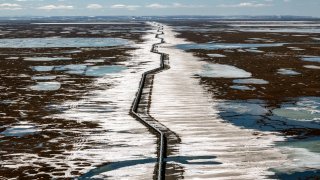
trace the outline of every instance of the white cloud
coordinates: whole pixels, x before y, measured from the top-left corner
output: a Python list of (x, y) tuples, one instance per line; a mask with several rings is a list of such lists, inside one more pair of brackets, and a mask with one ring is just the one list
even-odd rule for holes
[(206, 6), (202, 5), (187, 5), (178, 3), (174, 3), (173, 2), (172, 7), (177, 8), (202, 8)]
[(156, 3), (152, 4), (150, 4), (145, 7), (155, 9), (174, 8), (200, 8), (205, 6), (199, 5), (188, 5), (177, 3), (173, 3), (169, 5), (162, 4)]
[(290, 2), (292, 0), (282, 0), (285, 2)]
[(21, 10), (22, 9), (21, 5), (17, 4), (6, 3), (2, 3), (1, 5), (0, 3), (0, 10)]
[(118, 4), (114, 4), (116, 5), (112, 5), (111, 8), (116, 9), (122, 9), (135, 10), (141, 7), (142, 6), (136, 5), (130, 5)]
[(89, 9), (99, 9), (103, 8), (103, 6), (99, 4), (90, 4), (86, 7)]
[(70, 5), (45, 5), (47, 6), (42, 6), (37, 8), (37, 9), (48, 10), (60, 10), (67, 9), (71, 10), (69, 9), (74, 9), (74, 7)]
[(233, 8), (240, 7), (268, 7), (273, 5), (271, 4), (256, 3), (252, 2), (242, 2), (244, 3), (234, 4), (222, 4), (217, 6), (220, 7), (227, 7), (225, 8), (229, 7)]
[(149, 8), (156, 9), (168, 8), (168, 6), (166, 5), (155, 3), (154, 4), (150, 4), (145, 7)]

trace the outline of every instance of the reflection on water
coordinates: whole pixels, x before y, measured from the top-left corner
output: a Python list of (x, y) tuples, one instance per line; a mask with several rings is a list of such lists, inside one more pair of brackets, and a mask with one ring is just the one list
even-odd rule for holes
[(133, 43), (125, 39), (117, 38), (22, 38), (20, 39), (1, 39), (0, 49), (1, 48), (45, 48), (78, 47), (98, 47), (119, 46), (128, 45)]

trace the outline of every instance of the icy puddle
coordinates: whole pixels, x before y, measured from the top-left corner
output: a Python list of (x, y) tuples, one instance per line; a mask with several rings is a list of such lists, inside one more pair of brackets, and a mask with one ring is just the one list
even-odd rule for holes
[(280, 47), (286, 44), (284, 43), (277, 43), (259, 44), (244, 44), (238, 43), (240, 44), (226, 43), (209, 43), (195, 44), (189, 43), (191, 44), (180, 44), (176, 45), (177, 48), (183, 50), (199, 49), (210, 50), (229, 49), (233, 49), (250, 48), (269, 47)]
[(20, 123), (19, 125), (15, 125), (6, 129), (6, 130), (0, 133), (1, 135), (8, 136), (13, 136), (20, 137), (34, 134), (40, 131), (38, 128), (33, 125), (30, 125), (26, 123)]
[(263, 53), (265, 52), (260, 50), (254, 49), (245, 49), (245, 51), (253, 53)]
[(35, 80), (53, 80), (57, 78), (57, 76), (34, 76), (30, 79)]
[(61, 87), (61, 83), (57, 82), (37, 82), (37, 84), (33, 86), (28, 87), (32, 90), (39, 91), (55, 91), (60, 89)]
[(207, 54), (207, 56), (212, 57), (219, 58), (223, 58), (227, 56), (220, 54)]
[(261, 84), (261, 85), (265, 84), (269, 84), (269, 82), (265, 80), (261, 79), (250, 78), (248, 79), (239, 79), (233, 80), (233, 83), (242, 84)]
[(318, 56), (305, 56), (301, 59), (304, 61), (311, 62), (319, 62), (320, 64), (320, 57)]
[(54, 66), (35, 66), (31, 67), (32, 70), (40, 72), (46, 72), (51, 71), (56, 67)]
[(27, 57), (23, 59), (26, 61), (35, 61), (40, 62), (55, 61), (61, 61), (72, 60), (72, 58), (66, 57)]
[(289, 47), (287, 48), (293, 51), (304, 51), (306, 50), (301, 48), (295, 47)]
[(282, 69), (278, 69), (277, 73), (283, 75), (288, 75), (291, 76), (298, 75), (302, 74), (291, 69), (281, 68)]
[(97, 77), (106, 75), (107, 74), (114, 73), (118, 73), (128, 68), (124, 67), (126, 66), (114, 65), (112, 66), (92, 66), (87, 69), (85, 73), (86, 76), (93, 76)]
[(105, 62), (105, 59), (88, 59), (90, 60), (85, 60), (86, 63), (101, 63)]
[(1, 39), (0, 49), (1, 48), (49, 48), (76, 47), (100, 47), (121, 46), (128, 45), (132, 44), (132, 42), (128, 40), (119, 38), (22, 38), (20, 39)]
[(236, 90), (240, 90), (249, 91), (251, 90), (252, 91), (256, 89), (256, 88), (243, 85), (234, 85), (229, 87)]
[(312, 65), (305, 65), (304, 67), (309, 69), (313, 69), (320, 70), (320, 66)]
[(93, 66), (93, 64), (89, 64), (91, 63), (87, 64), (73, 64), (61, 66), (34, 66), (30, 68), (34, 70), (35, 71), (41, 72), (58, 71), (63, 71), (68, 74), (84, 75), (87, 76), (100, 77), (105, 75), (114, 73), (118, 73), (128, 68), (126, 66), (118, 65), (111, 65), (97, 66)]

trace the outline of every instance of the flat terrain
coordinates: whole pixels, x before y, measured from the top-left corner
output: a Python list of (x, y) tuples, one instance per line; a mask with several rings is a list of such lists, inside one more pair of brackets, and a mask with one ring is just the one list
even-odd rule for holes
[[(98, 18), (48, 18), (29, 20), (0, 20), (0, 179), (53, 179), (93, 178), (102, 179), (156, 179), (159, 140), (153, 131), (129, 114), (138, 89), (142, 73), (159, 67), (160, 55), (151, 52), (151, 47), (163, 38), (164, 42), (152, 50), (167, 55), (165, 69), (147, 78), (147, 84), (142, 93), (143, 114), (168, 132), (165, 172), (166, 179), (294, 179), (320, 178), (320, 151), (320, 22), (316, 20), (292, 21), (268, 20), (219, 20), (212, 18), (148, 18), (148, 20), (156, 19), (161, 24), (151, 23), (142, 18), (138, 20), (119, 18), (113, 20)], [(164, 26), (162, 35), (157, 29)]]

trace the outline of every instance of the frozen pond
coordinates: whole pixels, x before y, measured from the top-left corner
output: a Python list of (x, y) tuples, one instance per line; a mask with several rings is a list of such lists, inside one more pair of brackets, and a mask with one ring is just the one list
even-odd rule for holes
[(260, 50), (254, 49), (245, 49), (245, 51), (253, 53), (263, 53), (265, 52)]
[(319, 153), (320, 153), (320, 139), (318, 138), (310, 138), (302, 140), (295, 139), (290, 141), (284, 142), (279, 143), (278, 146), (285, 146), (295, 148), (301, 148), (309, 150), (310, 152)]
[(89, 76), (97, 77), (107, 75), (105, 74), (118, 73), (128, 68), (126, 66), (118, 65), (109, 65), (97, 66), (93, 66), (93, 64), (69, 64), (71, 65), (57, 66), (36, 66), (30, 67), (35, 71), (41, 72), (58, 71), (63, 71), (69, 74), (73, 74)]
[(240, 28), (239, 31), (246, 32), (268, 32), (285, 33), (316, 33), (320, 33), (320, 28)]
[(6, 130), (0, 133), (1, 134), (5, 136), (13, 136), (20, 137), (30, 135), (38, 132), (40, 130), (35, 127), (36, 126), (25, 124), (18, 124), (20, 125), (16, 125), (6, 129)]
[(219, 64), (205, 64), (207, 65), (203, 65), (203, 70), (200, 74), (199, 72), (199, 76), (203, 77), (220, 78), (248, 78), (252, 76), (252, 74), (236, 67), (234, 66)]
[(320, 122), (320, 98), (316, 97), (303, 97), (305, 98), (301, 98), (294, 104), (289, 103), (287, 104), (283, 104), (281, 108), (275, 109), (273, 111), (274, 114), (278, 116), (294, 120), (303, 121), (315, 121)]
[(300, 73), (295, 71), (291, 69), (288, 69), (282, 68), (277, 70), (279, 71), (276, 73), (283, 75), (299, 75)]
[(306, 65), (303, 67), (310, 69), (318, 69), (319, 71), (320, 67), (320, 66), (312, 65)]
[(34, 76), (33, 75), (32, 80), (52, 80), (56, 79), (56, 76)]
[(303, 97), (296, 100), (293, 100), (287, 103), (283, 103), (280, 108), (272, 109), (266, 107), (266, 102), (259, 100), (235, 101), (237, 100), (230, 101), (226, 101), (218, 104), (219, 113), (222, 118), (238, 126), (239, 126), (251, 129), (256, 129), (262, 131), (284, 131), (297, 128), (298, 127), (307, 132), (309, 128), (320, 128), (319, 121), (320, 123), (320, 99), (317, 97)]
[(90, 63), (101, 63), (105, 62), (105, 59), (88, 59), (90, 60), (85, 60), (85, 62)]
[(38, 61), (42, 62), (49, 61), (59, 61), (72, 60), (72, 58), (66, 57), (27, 57), (23, 59), (26, 61)]
[(251, 79), (239, 79), (233, 80), (233, 83), (242, 84), (268, 84), (269, 82), (265, 80), (261, 79), (249, 78)]
[(98, 77), (99, 76), (103, 76), (107, 74), (114, 73), (118, 73), (126, 69), (126, 67), (122, 66), (114, 65), (112, 66), (92, 66), (87, 69), (85, 73), (86, 76), (94, 76)]
[(255, 88), (253, 87), (251, 87), (243, 85), (234, 85), (229, 87), (236, 90), (241, 90), (246, 91), (255, 90)]
[(35, 66), (31, 67), (32, 70), (41, 72), (45, 72), (52, 71), (53, 70), (55, 66)]
[(227, 56), (220, 54), (207, 54), (207, 56), (212, 57), (219, 58), (223, 58)]
[(250, 48), (269, 47), (279, 47), (284, 45), (284, 43), (277, 43), (259, 44), (252, 44), (234, 43), (202, 43), (198, 44), (180, 44), (176, 46), (178, 48), (183, 50), (200, 49), (210, 50), (229, 49), (233, 49)]
[(87, 68), (87, 64), (72, 64), (68, 65), (62, 66), (57, 66), (53, 69), (56, 71), (64, 71), (69, 74), (83, 74)]
[(301, 59), (304, 61), (311, 62), (319, 62), (320, 64), (320, 57), (318, 56), (305, 56)]
[(17, 39), (1, 39), (0, 49), (1, 48), (46, 48), (67, 47), (101, 47), (122, 46), (132, 44), (132, 42), (128, 40), (120, 38), (21, 38)]
[(30, 86), (30, 89), (37, 91), (55, 91), (60, 89), (61, 85), (61, 83), (57, 82), (37, 82), (37, 84), (33, 86)]

